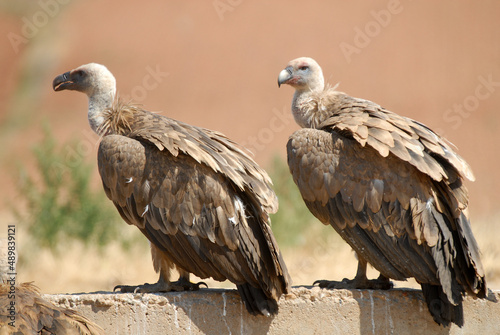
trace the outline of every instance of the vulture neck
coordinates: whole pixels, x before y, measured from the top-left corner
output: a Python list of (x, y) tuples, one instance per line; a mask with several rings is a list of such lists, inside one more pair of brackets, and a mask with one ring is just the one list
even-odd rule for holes
[(99, 131), (105, 120), (104, 112), (108, 109), (112, 107), (115, 96), (115, 88), (112, 88), (103, 92), (92, 94), (94, 95), (89, 96), (89, 101), (88, 116), (89, 124), (92, 130), (99, 135), (100, 135)]
[(322, 122), (328, 118), (328, 113), (322, 102), (322, 97), (328, 92), (324, 88), (324, 84), (315, 87), (314, 89), (302, 90), (297, 89), (294, 95), (292, 103), (292, 113), (297, 124), (303, 128), (317, 128)]

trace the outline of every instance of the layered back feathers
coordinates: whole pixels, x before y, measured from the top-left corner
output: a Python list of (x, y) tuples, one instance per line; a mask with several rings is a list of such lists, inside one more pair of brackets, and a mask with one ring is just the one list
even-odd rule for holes
[(276, 212), (278, 208), (278, 200), (271, 187), (272, 181), (266, 172), (255, 163), (246, 149), (219, 132), (194, 126), (157, 114), (144, 110), (137, 106), (125, 103), (117, 97), (112, 106), (102, 113), (104, 120), (99, 130), (99, 134), (103, 136), (112, 134), (123, 135), (131, 138), (149, 142), (161, 151), (166, 151), (175, 157), (182, 153), (190, 156), (198, 162), (211, 168), (214, 172), (221, 173), (230, 179), (239, 190), (249, 192), (254, 195), (263, 206), (262, 215)]
[[(315, 128), (334, 131), (338, 132), (357, 141), (362, 147), (369, 146), (376, 150), (382, 157), (387, 157), (390, 153), (402, 160), (411, 164), (421, 172), (429, 176), (436, 182), (444, 181), (449, 186), (450, 200), (455, 211), (454, 216), (458, 216), (468, 205), (468, 193), (466, 188), (462, 183), (462, 177), (474, 181), (474, 176), (468, 164), (457, 154), (446, 140), (418, 121), (393, 113), (370, 101), (351, 97), (344, 93), (329, 89), (319, 92), (311, 92), (302, 104), (303, 112), (313, 116), (311, 120)], [(439, 202), (436, 206), (443, 207)]]

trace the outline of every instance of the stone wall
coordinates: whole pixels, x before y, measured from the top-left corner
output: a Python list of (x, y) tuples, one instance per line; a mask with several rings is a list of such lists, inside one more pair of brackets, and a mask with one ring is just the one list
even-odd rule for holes
[(274, 317), (253, 316), (249, 315), (235, 290), (205, 289), (195, 292), (189, 292), (158, 294), (128, 294), (104, 292), (89, 294), (64, 294), (43, 296), (57, 305), (75, 309), (95, 322), (105, 329), (107, 334), (281, 334), (287, 335), (302, 334), (491, 334), (500, 333), (500, 304), (480, 299), (467, 298), (464, 303), (465, 326), (460, 329), (454, 325), (448, 328), (441, 327), (434, 323), (421, 294), (420, 290), (404, 289), (395, 289), (387, 291), (353, 290), (326, 290), (315, 287), (296, 287), (279, 301), (279, 314)]

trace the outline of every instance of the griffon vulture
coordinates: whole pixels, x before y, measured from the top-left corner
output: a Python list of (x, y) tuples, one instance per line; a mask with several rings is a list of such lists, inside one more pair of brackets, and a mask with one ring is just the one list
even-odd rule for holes
[[(287, 143), (288, 162), (291, 173), (309, 210), (324, 224), (330, 224), (355, 251), (359, 261), (357, 273), (354, 279), (337, 282), (323, 280), (319, 282), (320, 287), (387, 289), (393, 286), (388, 279), (403, 280), (412, 277), (420, 284), (430, 312), (437, 323), (447, 325), (451, 322), (461, 326), (463, 322), (462, 300), (465, 293), (482, 298), (486, 296), (485, 274), (480, 259), (478, 246), (472, 233), (467, 213), (468, 194), (463, 182), (464, 178), (475, 179), (468, 165), (445, 140), (421, 123), (394, 113), (370, 101), (352, 97), (325, 86), (321, 68), (312, 58), (293, 59), (279, 75), (278, 85), (287, 84), (295, 89), (292, 104), (292, 112), (296, 122), (303, 128), (293, 133)], [(366, 276), (367, 262), (380, 272), (380, 278), (369, 281)]]
[[(195, 290), (201, 285), (189, 281), (190, 272), (201, 278), (211, 277), (219, 281), (229, 280), (236, 284), (240, 295), (250, 313), (268, 315), (277, 313), (277, 299), (289, 290), (290, 280), (286, 267), (270, 227), (269, 213), (274, 213), (278, 206), (277, 198), (271, 187), (271, 179), (247, 153), (245, 149), (218, 132), (189, 125), (124, 103), (117, 98), (115, 78), (105, 66), (93, 63), (84, 65), (56, 77), (53, 82), (54, 91), (73, 90), (85, 93), (89, 100), (88, 117), (91, 128), (101, 137), (98, 153), (98, 168), (106, 194), (113, 202), (123, 219), (129, 224), (137, 226), (150, 241), (154, 267), (159, 276), (158, 283), (135, 286), (116, 286), (123, 292), (137, 291), (144, 292)], [(177, 282), (170, 282), (170, 269), (175, 266), (181, 276)]]

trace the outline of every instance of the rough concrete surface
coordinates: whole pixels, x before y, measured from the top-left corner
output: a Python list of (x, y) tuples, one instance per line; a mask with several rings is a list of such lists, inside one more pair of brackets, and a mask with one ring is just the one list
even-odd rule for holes
[[(327, 290), (316, 287), (294, 287), (291, 293), (281, 298), (279, 302), (279, 313), (274, 317), (253, 316), (249, 315), (235, 290), (205, 289), (194, 292), (180, 292), (160, 294), (139, 294), (100, 292), (85, 294), (69, 294), (45, 295), (45, 297), (57, 305), (73, 308), (97, 323), (106, 330), (106, 334), (310, 334), (498, 334), (500, 330), (500, 304), (480, 299), (465, 298), (464, 307), (465, 326), (461, 329), (454, 325), (447, 328), (441, 327), (434, 323), (428, 311), (420, 291), (409, 289), (397, 289), (386, 291), (356, 290)], [(499, 299), (499, 292), (494, 294)]]

